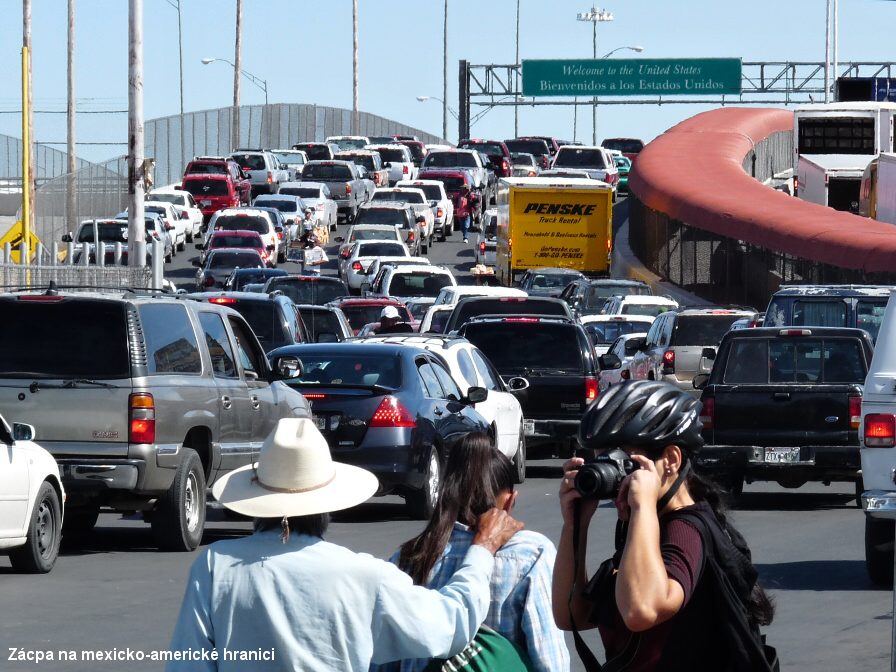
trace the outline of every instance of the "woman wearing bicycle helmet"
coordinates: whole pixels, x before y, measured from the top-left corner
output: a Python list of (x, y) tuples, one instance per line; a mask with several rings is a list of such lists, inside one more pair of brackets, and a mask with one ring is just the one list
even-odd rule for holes
[[(668, 383), (653, 381), (629, 381), (609, 389), (583, 416), (578, 441), (588, 455), (610, 455), (626, 473), (615, 497), (618, 519), (616, 531), (616, 555), (605, 563), (589, 582), (585, 567), (588, 524), (598, 508), (599, 497), (582, 496), (583, 479), (576, 489), (576, 475), (586, 460), (577, 456), (566, 462), (560, 492), (563, 526), (553, 580), (553, 612), (558, 626), (565, 630), (598, 628), (612, 669), (638, 672), (680, 670), (692, 672), (728, 669), (729, 653), (724, 638), (712, 636), (719, 618), (703, 575), (705, 549), (699, 529), (682, 514), (690, 510), (726, 524), (718, 488), (692, 470), (692, 463), (703, 444), (698, 400)], [(773, 608), (758, 584), (754, 586), (748, 609), (759, 624), (771, 622)], [(605, 468), (602, 473), (623, 475), (619, 467)], [(578, 544), (572, 543), (578, 527)]]

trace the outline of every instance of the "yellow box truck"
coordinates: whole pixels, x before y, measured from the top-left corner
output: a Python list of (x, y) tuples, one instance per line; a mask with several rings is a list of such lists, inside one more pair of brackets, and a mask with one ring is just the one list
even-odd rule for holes
[(589, 275), (609, 275), (612, 246), (612, 186), (597, 180), (580, 178), (504, 178), (499, 181), (497, 199), (498, 218), (497, 225), (496, 274), (502, 285), (514, 285), (517, 275), (531, 268), (548, 267), (570, 268)]

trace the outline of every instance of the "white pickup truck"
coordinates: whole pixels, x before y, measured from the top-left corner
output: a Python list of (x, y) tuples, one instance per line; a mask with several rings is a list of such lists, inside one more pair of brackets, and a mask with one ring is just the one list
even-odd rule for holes
[(420, 188), (398, 187), (376, 189), (371, 200), (375, 202), (404, 202), (411, 206), (417, 217), (423, 217), (423, 221), (419, 225), (420, 242), (422, 247), (421, 252), (425, 254), (431, 245), (434, 228), (434, 213), (424, 192)]
[(438, 180), (402, 180), (395, 185), (399, 188), (416, 188), (424, 192), (434, 216), (432, 231), (439, 241), (444, 241), (446, 236), (452, 233), (454, 221), (454, 207), (453, 202), (445, 190), (444, 183)]
[(860, 444), (862, 479), (861, 505), (865, 513), (865, 548), (866, 568), (872, 582), (885, 586), (892, 586), (894, 576), (894, 522), (896, 518), (896, 290), (892, 291), (885, 309), (873, 359), (865, 382), (861, 409)]

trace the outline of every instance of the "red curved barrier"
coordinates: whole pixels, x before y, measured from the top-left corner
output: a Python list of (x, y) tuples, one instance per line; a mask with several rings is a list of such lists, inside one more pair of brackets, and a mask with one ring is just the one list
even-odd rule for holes
[(629, 177), (629, 187), (644, 205), (691, 226), (805, 259), (843, 268), (875, 272), (893, 272), (896, 268), (896, 226), (806, 202), (758, 182), (743, 170), (743, 161), (753, 145), (775, 132), (792, 130), (793, 112), (776, 109), (721, 108), (697, 115), (673, 127), (647, 145), (637, 158)]

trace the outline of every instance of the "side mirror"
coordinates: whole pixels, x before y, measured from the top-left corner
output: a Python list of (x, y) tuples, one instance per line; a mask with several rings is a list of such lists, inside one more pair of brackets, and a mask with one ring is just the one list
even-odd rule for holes
[(705, 388), (708, 382), (709, 378), (709, 374), (705, 373), (702, 373), (695, 376), (692, 380), (692, 386), (696, 389), (701, 390)]
[(36, 435), (34, 426), (26, 423), (13, 423), (12, 434), (14, 441), (32, 441)]
[(276, 376), (281, 379), (292, 379), (300, 377), (303, 371), (302, 364), (298, 357), (291, 355), (282, 355), (275, 358), (272, 364), (272, 368)]
[(165, 231), (170, 231), (174, 228), (171, 224), (166, 222), (164, 226)]
[(345, 238), (341, 236), (338, 236), (334, 238), (334, 241), (338, 243), (343, 243), (345, 242)]
[(715, 360), (716, 356), (716, 349), (709, 347), (702, 348), (701, 357), (710, 360)]
[(470, 387), (465, 400), (466, 401), (472, 404), (483, 402), (488, 398), (488, 391), (486, 388), (478, 387)]
[(181, 211), (180, 218), (181, 220), (185, 220), (189, 219), (189, 214), (185, 211)]
[(61, 238), (61, 241), (66, 243), (73, 242), (73, 237), (72, 233), (66, 233), (68, 234), (64, 234)]
[(201, 265), (200, 260), (196, 258), (192, 259), (191, 260), (191, 265), (193, 265), (195, 267), (200, 267)]
[(611, 353), (607, 353), (597, 358), (601, 370), (613, 370), (621, 368), (621, 359), (616, 355)]
[(506, 386), (510, 392), (521, 392), (529, 388), (530, 385), (528, 379), (521, 377), (513, 377), (506, 381)]

